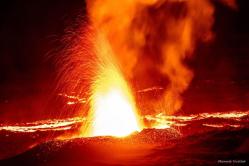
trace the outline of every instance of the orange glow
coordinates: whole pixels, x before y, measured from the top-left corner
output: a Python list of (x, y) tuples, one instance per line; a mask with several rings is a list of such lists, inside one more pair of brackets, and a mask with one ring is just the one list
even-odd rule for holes
[(83, 118), (75, 117), (77, 118), (60, 119), (46, 120), (31, 122), (20, 124), (4, 126), (0, 126), (0, 131), (3, 130), (14, 132), (30, 132), (47, 131), (58, 131), (69, 130), (73, 128), (73, 126), (84, 122), (86, 120)]
[(153, 116), (154, 115), (148, 115), (144, 116), (144, 120), (145, 119), (151, 123), (151, 128), (161, 129), (164, 128), (168, 128), (178, 126), (186, 126), (193, 121), (197, 121), (204, 120), (212, 118), (214, 118), (226, 120), (230, 120), (234, 121), (235, 124), (223, 123), (219, 124), (215, 123), (203, 123), (202, 125), (204, 126), (221, 128), (224, 127), (239, 127), (243, 126), (238, 123), (242, 120), (240, 119), (249, 115), (249, 111), (241, 112), (243, 111), (231, 111), (229, 112), (222, 112), (208, 113), (204, 113), (188, 115), (184, 116), (178, 115), (179, 116), (169, 115), (165, 115), (161, 113)]
[[(186, 58), (190, 57), (193, 53), (194, 48), (197, 41), (206, 41), (212, 37), (211, 29), (213, 21), (213, 7), (209, 0), (189, 0), (185, 1), (171, 0), (167, 1), (161, 0), (124, 0), (120, 1), (112, 0), (87, 0), (87, 10), (92, 24), (108, 41), (113, 51), (113, 56), (116, 58), (121, 70), (126, 77), (133, 79), (138, 77), (138, 75), (142, 78), (150, 77), (146, 71), (152, 69), (161, 75), (165, 79), (169, 81), (166, 85), (163, 85), (164, 89), (163, 95), (156, 101), (151, 102), (150, 108), (158, 113), (162, 112), (168, 114), (173, 114), (181, 108), (183, 101), (181, 95), (188, 87), (192, 79), (194, 74), (188, 67), (185, 62)], [(140, 81), (146, 87), (147, 82)]]
[(139, 130), (137, 119), (135, 112), (136, 110), (134, 101), (125, 82), (122, 78), (117, 71), (105, 69), (106, 70), (100, 77), (98, 81), (99, 84), (95, 85), (93, 94), (92, 98), (93, 120), (93, 130), (92, 136), (108, 135), (119, 136), (125, 136), (135, 131)]
[(65, 97), (68, 99), (70, 99), (67, 103), (68, 105), (72, 105), (80, 103), (86, 103), (86, 99), (85, 98), (81, 98), (77, 96), (69, 95), (60, 93), (57, 95)]
[(125, 136), (135, 131), (140, 131), (140, 126), (134, 99), (132, 95), (131, 91), (122, 75), (121, 70), (120, 72), (113, 56), (113, 52), (110, 46), (108, 41), (103, 37), (99, 31), (97, 35), (96, 34), (95, 48), (98, 60), (96, 67), (96, 74), (93, 80), (91, 87), (91, 94), (90, 101), (91, 109), (88, 116), (88, 120), (86, 124), (83, 128), (83, 136), (102, 136), (106, 135), (117, 136)]
[[(195, 121), (204, 120), (199, 125), (214, 128), (223, 128), (227, 127), (236, 128), (242, 127), (248, 124), (246, 119), (249, 115), (249, 111), (232, 111), (228, 112), (204, 113), (183, 116), (177, 115), (179, 116), (167, 116), (162, 114), (154, 115), (156, 116), (150, 115), (144, 116), (143, 118), (150, 122), (150, 126), (145, 126), (143, 127), (159, 129), (172, 128), (180, 126), (186, 126), (191, 123)], [(31, 132), (48, 131), (67, 131), (72, 129), (76, 127), (80, 124), (85, 122), (88, 119), (84, 118), (74, 117), (76, 118), (60, 119), (54, 119), (38, 121), (26, 123), (12, 125), (0, 126), (0, 131), (19, 132), (23, 133), (28, 132), (33, 133)], [(114, 126), (108, 126), (107, 136), (111, 130), (116, 133), (115, 129), (121, 126), (115, 128), (111, 128)], [(106, 120), (110, 120), (112, 121), (111, 117), (99, 116), (100, 119)], [(70, 135), (61, 138), (67, 139), (75, 135)], [(220, 120), (213, 123), (212, 118), (216, 118)], [(124, 132), (119, 134), (113, 134), (119, 136), (125, 136)], [(95, 131), (100, 133), (95, 133), (97, 135), (103, 135), (99, 132), (102, 130), (97, 130)], [(110, 101), (113, 101), (112, 97), (116, 97), (116, 95), (112, 96)], [(113, 113), (121, 117), (116, 112)], [(128, 130), (124, 130), (128, 133), (129, 134)], [(130, 118), (134, 120), (133, 118), (129, 117)], [(108, 123), (109, 125), (112, 123)], [(114, 105), (117, 106), (119, 105)], [(102, 121), (97, 121), (100, 122)]]

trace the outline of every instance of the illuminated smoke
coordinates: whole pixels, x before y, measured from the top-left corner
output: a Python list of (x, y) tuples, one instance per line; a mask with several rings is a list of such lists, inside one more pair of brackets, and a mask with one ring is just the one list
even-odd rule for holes
[(236, 1), (237, 0), (221, 0), (221, 2), (225, 5), (226, 5), (231, 8), (234, 9), (238, 9), (238, 7)]
[(180, 109), (182, 104), (181, 94), (188, 88), (193, 76), (193, 72), (185, 64), (186, 58), (192, 56), (196, 42), (201, 40), (206, 41), (212, 37), (211, 29), (213, 22), (213, 7), (208, 0), (190, 0), (186, 1), (168, 0), (126, 0), (122, 1), (108, 0), (89, 0), (87, 8), (92, 25), (102, 33), (110, 44), (121, 68), (126, 77), (133, 80), (138, 74), (137, 67), (144, 77), (151, 77), (145, 72), (150, 68), (161, 74), (163, 78), (167, 78), (168, 82), (165, 86), (165, 90), (160, 100), (154, 102), (153, 107), (160, 112), (171, 114)]

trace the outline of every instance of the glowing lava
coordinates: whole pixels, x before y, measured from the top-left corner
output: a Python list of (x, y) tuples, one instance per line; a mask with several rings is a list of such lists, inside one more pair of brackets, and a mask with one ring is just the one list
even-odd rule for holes
[(86, 136), (106, 136), (106, 135), (119, 137), (128, 135), (135, 131), (139, 131), (140, 127), (138, 118), (137, 111), (134, 99), (130, 89), (126, 81), (123, 77), (122, 73), (119, 69), (113, 55), (113, 52), (107, 40), (106, 41), (103, 35), (97, 34), (96, 43), (95, 48), (98, 60), (96, 67), (96, 74), (94, 78), (91, 87), (91, 94), (90, 101), (91, 109), (89, 113), (87, 122), (84, 128), (83, 135)]
[[(172, 128), (180, 126), (186, 126), (190, 125), (195, 121), (199, 121), (200, 126), (205, 126), (214, 128), (218, 128), (233, 127), (231, 128), (247, 127), (249, 123), (248, 122), (249, 110), (247, 111), (231, 111), (225, 112), (205, 113), (195, 114), (183, 116), (179, 115), (168, 115), (168, 116), (160, 114), (158, 115), (151, 115), (141, 116), (149, 122), (150, 122), (150, 126), (144, 126), (147, 128), (155, 128), (157, 129)], [(57, 131), (70, 130), (73, 128), (77, 128), (78, 125), (85, 122), (87, 118), (74, 117), (76, 118), (60, 119), (53, 119), (24, 123), (19, 124), (9, 125), (0, 124), (0, 131), (19, 132), (25, 133), (27, 132), (29, 133), (41, 131)], [(116, 120), (106, 116), (98, 116), (99, 120), (109, 120), (114, 123), (121, 119)], [(110, 93), (110, 98), (103, 98), (103, 99), (110, 99), (109, 103), (110, 102), (114, 101), (122, 101), (117, 98), (113, 100), (117, 95), (114, 93)], [(98, 131), (96, 125), (96, 135), (102, 135), (100, 131), (104, 132), (102, 127)], [(116, 132), (112, 126), (107, 127), (109, 128), (105, 132), (110, 133), (110, 131)], [(120, 136), (124, 135), (124, 130), (122, 133), (119, 125), (116, 129), (119, 128), (120, 130)], [(120, 117), (117, 111), (113, 110), (116, 117)], [(104, 110), (101, 107), (100, 112), (97, 113), (100, 113)], [(111, 108), (115, 106), (119, 107), (118, 103)], [(214, 121), (213, 118), (217, 118), (217, 121)], [(107, 107), (111, 106), (105, 103)], [(100, 124), (101, 121), (96, 121)], [(111, 112), (109, 109), (107, 111)], [(107, 123), (110, 125), (112, 123)], [(126, 129), (129, 127), (125, 127)], [(125, 109), (121, 110), (124, 111)], [(97, 123), (94, 124), (97, 125)]]
[(127, 86), (125, 81), (122, 77), (120, 73), (114, 67), (110, 67), (106, 69), (105, 68), (103, 73), (99, 77), (94, 87), (94, 93), (92, 97), (92, 109), (94, 110), (93, 115), (93, 131), (92, 135), (95, 136), (106, 135), (121, 136), (125, 136), (135, 131), (139, 131), (139, 126), (137, 120), (136, 114), (135, 113), (136, 109), (134, 101), (128, 86)]
[(94, 118), (93, 136), (106, 135), (120, 136), (124, 136), (128, 135), (132, 132), (140, 130), (134, 113), (134, 108), (129, 102), (129, 100), (120, 89), (116, 89), (114, 88), (106, 93), (104, 92), (98, 96), (96, 96), (94, 107), (95, 107)]

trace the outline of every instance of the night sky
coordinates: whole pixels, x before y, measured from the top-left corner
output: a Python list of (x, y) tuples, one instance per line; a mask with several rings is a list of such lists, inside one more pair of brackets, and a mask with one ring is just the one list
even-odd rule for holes
[[(61, 104), (53, 102), (56, 97), (54, 90), (56, 82), (56, 75), (58, 70), (55, 66), (55, 59), (59, 57), (65, 43), (62, 40), (68, 29), (72, 27), (77, 28), (79, 18), (85, 15), (85, 2), (81, 0), (67, 1), (69, 0), (24, 0), (20, 1), (8, 0), (1, 0), (0, 11), (0, 121), (5, 123), (48, 118), (57, 116), (60, 111)], [(194, 70), (195, 76), (189, 88), (184, 94), (184, 104), (182, 110), (178, 113), (187, 113), (210, 112), (234, 110), (249, 110), (249, 23), (248, 19), (249, 15), (249, 2), (246, 0), (238, 0), (238, 10), (234, 10), (227, 7), (218, 2), (213, 2), (216, 8), (214, 29), (215, 37), (213, 42), (207, 44), (199, 43), (196, 49), (194, 57), (188, 63), (190, 67)]]

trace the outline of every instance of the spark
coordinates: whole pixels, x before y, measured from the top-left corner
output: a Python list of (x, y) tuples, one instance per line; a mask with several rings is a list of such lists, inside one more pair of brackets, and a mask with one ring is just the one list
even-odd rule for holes
[(109, 43), (101, 33), (96, 35), (96, 40), (95, 47), (99, 61), (96, 66), (96, 75), (93, 79), (93, 82), (91, 86), (91, 91), (90, 104), (91, 108), (88, 117), (88, 123), (84, 126), (82, 131), (84, 136), (104, 136), (108, 135), (115, 136), (127, 136), (133, 132), (141, 130), (140, 129), (135, 101), (130, 88), (122, 73), (119, 69), (113, 55), (113, 51)]
[(67, 103), (68, 105), (72, 105), (80, 103), (82, 104), (87, 102), (86, 98), (81, 98), (77, 96), (64, 94), (62, 93), (60, 93), (57, 95), (65, 97), (71, 100), (72, 99), (76, 101), (68, 101)]

